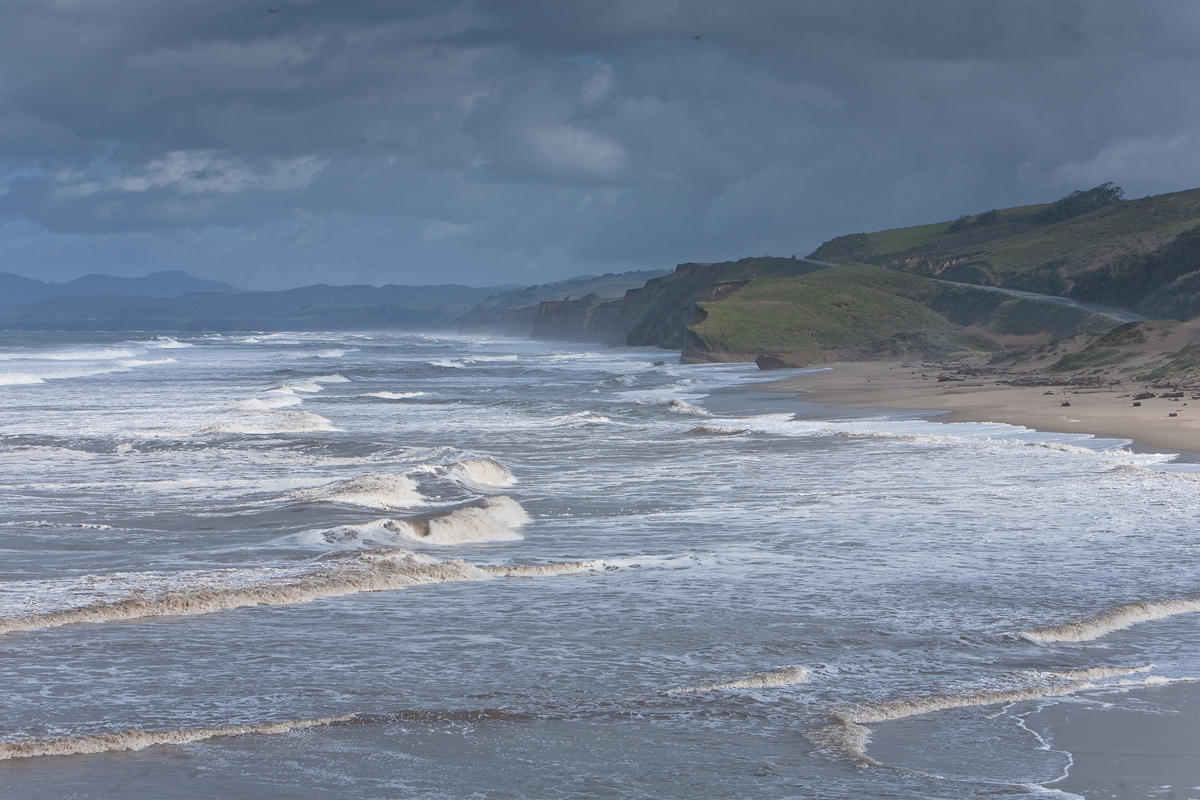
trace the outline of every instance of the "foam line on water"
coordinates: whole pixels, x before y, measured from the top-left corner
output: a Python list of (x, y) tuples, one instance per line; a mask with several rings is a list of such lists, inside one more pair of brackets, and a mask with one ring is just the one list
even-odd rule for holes
[(1103, 688), (1096, 682), (1148, 672), (1153, 665), (1135, 667), (1102, 667), (1056, 672), (1033, 672), (1011, 678), (1009, 687), (938, 695), (926, 695), (840, 709), (834, 712), (834, 724), (808, 733), (808, 738), (823, 750), (870, 765), (878, 764), (867, 752), (870, 740), (870, 725), (947, 710), (998, 705), (1007, 705), (1023, 701), (1066, 696), (1090, 689)]
[(1022, 631), (1022, 635), (1034, 641), (1042, 643), (1092, 641), (1113, 632), (1125, 629), (1140, 623), (1160, 620), (1176, 615), (1200, 612), (1200, 598), (1137, 602), (1122, 605), (1104, 613), (1058, 626)]
[(528, 714), (501, 708), (458, 710), (427, 710), (417, 709), (383, 713), (352, 713), (336, 716), (306, 719), (161, 730), (145, 730), (135, 729), (79, 736), (29, 737), (0, 742), (0, 760), (122, 752), (134, 752), (161, 745), (181, 745), (229, 737), (252, 735), (280, 735), (296, 731), (353, 725), (372, 725), (402, 723), (432, 724), (447, 723), (481, 723), (495, 721), (527, 721), (533, 718)]
[(671, 689), (668, 694), (701, 693), (729, 690), (776, 688), (790, 686), (806, 682), (809, 677), (808, 670), (800, 666), (789, 666), (784, 668), (750, 673), (727, 681)]
[(355, 715), (302, 720), (157, 731), (129, 730), (75, 737), (31, 738), (0, 742), (0, 760), (6, 760), (50, 756), (61, 756), (122, 751), (138, 751), (158, 745), (179, 745), (225, 737), (253, 734), (272, 735), (345, 723), (354, 719)]
[[(122, 574), (84, 577), (63, 591), (61, 587), (47, 587), (47, 591), (56, 590), (73, 606), (0, 617), (0, 634), (33, 631), (75, 624), (116, 622), (144, 618), (199, 615), (256, 606), (285, 606), (368, 592), (389, 591), (411, 586), (520, 577), (547, 577), (597, 571), (604, 568), (604, 563), (575, 561), (533, 565), (475, 565), (458, 560), (445, 562), (404, 549), (380, 549), (334, 553), (305, 568), (276, 568), (213, 570), (170, 585), (170, 574), (136, 576), (125, 582)], [(92, 590), (92, 602), (78, 603), (80, 593), (92, 585), (99, 585)], [(24, 591), (36, 594), (40, 582), (22, 582)]]

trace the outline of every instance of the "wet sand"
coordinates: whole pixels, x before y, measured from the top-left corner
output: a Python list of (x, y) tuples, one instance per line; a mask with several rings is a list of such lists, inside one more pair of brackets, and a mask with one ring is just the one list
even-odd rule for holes
[(996, 378), (960, 376), (963, 380), (939, 381), (939, 375), (948, 374), (934, 367), (902, 362), (852, 362), (828, 364), (831, 369), (784, 378), (769, 385), (770, 390), (800, 393), (802, 399), (839, 408), (868, 408), (946, 411), (940, 421), (1002, 422), (1047, 431), (1092, 434), (1096, 436), (1131, 439), (1153, 448), (1175, 452), (1200, 452), (1200, 400), (1192, 400), (1190, 392), (1175, 400), (1158, 397), (1134, 402), (1133, 395), (1148, 390), (1160, 395), (1162, 391), (1128, 383), (1105, 389), (1058, 386), (1012, 386), (998, 383)]
[(1069, 752), (1073, 761), (1066, 778), (1047, 787), (1096, 800), (1136, 798), (1200, 798), (1200, 719), (1200, 686), (1192, 682), (1132, 690), (1125, 694), (1097, 698), (1112, 701), (1113, 707), (1090, 704), (1058, 703), (1027, 717), (1027, 724), (1046, 738), (1053, 749)]

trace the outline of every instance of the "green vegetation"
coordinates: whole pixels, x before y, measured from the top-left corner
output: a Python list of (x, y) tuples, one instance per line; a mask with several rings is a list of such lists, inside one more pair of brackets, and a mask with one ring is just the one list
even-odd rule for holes
[(1091, 189), (1075, 191), (1042, 209), (1036, 216), (1038, 222), (1055, 222), (1079, 216), (1124, 201), (1124, 190), (1109, 181)]
[[(1139, 257), (1164, 249), (1175, 237), (1200, 225), (1200, 189), (1123, 201), (1120, 188), (1108, 183), (1091, 189), (1075, 192), (1052, 204), (1000, 209), (973, 217), (832, 239), (812, 253), (812, 258), (840, 263), (863, 261), (926, 276), (984, 285), (995, 285), (1053, 294), (1064, 294), (1125, 308), (1141, 307), (1146, 314), (1168, 314), (1183, 319), (1200, 312), (1200, 280), (1166, 289), (1171, 281), (1184, 279), (1186, 273), (1169, 264), (1171, 252), (1150, 264)], [(1133, 286), (1133, 296), (1123, 294)]]
[(1071, 291), (1072, 296), (1110, 305), (1127, 305), (1149, 315), (1168, 317), (1184, 320), (1194, 316), (1200, 307), (1200, 225), (1182, 232), (1162, 246), (1150, 252), (1128, 255), (1079, 277)]
[(806, 279), (802, 277), (758, 280), (723, 301), (699, 304), (705, 319), (692, 327), (693, 334), (712, 351), (757, 355), (764, 352), (785, 353), (811, 361), (821, 360), (822, 351), (857, 351), (865, 355), (898, 354), (911, 351), (924, 352), (949, 350), (953, 331), (945, 319), (921, 304), (877, 288), (839, 280)]
[(1200, 374), (1200, 343), (1193, 342), (1176, 351), (1166, 354), (1166, 360), (1163, 365), (1143, 375), (1139, 376), (1141, 380), (1150, 381), (1190, 379), (1195, 380)]
[(753, 280), (736, 292), (718, 300), (702, 302), (687, 338), (686, 359), (753, 358), (759, 354), (772, 354), (797, 365), (843, 358), (895, 357), (910, 354), (937, 358), (956, 351), (994, 351), (1013, 341), (1043, 340), (1108, 329), (1113, 323), (1082, 311), (969, 287), (953, 286), (912, 274), (863, 264), (850, 264), (793, 277)]

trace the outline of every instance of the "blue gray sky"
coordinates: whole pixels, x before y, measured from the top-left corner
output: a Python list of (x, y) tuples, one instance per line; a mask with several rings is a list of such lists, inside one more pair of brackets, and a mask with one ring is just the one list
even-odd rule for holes
[(174, 268), (256, 289), (315, 283), (535, 283), (576, 275), (768, 254), (803, 254), (833, 235), (955, 217), (999, 206), (1046, 200), (1112, 179), (1134, 196), (1200, 186), (1200, 108), (1193, 93), (1200, 60), (1200, 3), (1184, 0), (566, 0), (6, 0), (0, 35), (0, 270), (56, 281), (98, 271), (127, 276)]

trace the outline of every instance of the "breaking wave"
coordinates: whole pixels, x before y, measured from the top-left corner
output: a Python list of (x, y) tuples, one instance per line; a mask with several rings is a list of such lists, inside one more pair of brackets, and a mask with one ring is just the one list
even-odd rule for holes
[(299, 411), (272, 411), (253, 414), (249, 414), (243, 419), (221, 421), (200, 430), (199, 434), (219, 433), (256, 435), (261, 434), (294, 433), (339, 430), (326, 418), (314, 413)]
[(715, 426), (702, 425), (690, 429), (685, 433), (690, 436), (739, 436), (749, 433), (749, 429)]
[(47, 756), (60, 756), (125, 751), (139, 751), (153, 746), (169, 744), (180, 745), (223, 737), (253, 734), (271, 735), (350, 722), (357, 716), (351, 714), (346, 716), (278, 722), (158, 731), (131, 730), (74, 737), (34, 738), (0, 742), (0, 760), (6, 760)]
[(0, 371), (0, 386), (35, 385), (42, 384), (48, 381), (97, 376), (105, 374), (127, 372), (139, 367), (175, 363), (176, 359), (170, 358), (144, 360), (131, 358), (118, 360), (105, 365), (98, 365), (90, 367), (68, 367), (40, 368), (36, 371)]
[(516, 477), (503, 465), (493, 459), (479, 459), (459, 462), (448, 467), (445, 471), (448, 476), (457, 481), (470, 487), (489, 489), (509, 487), (517, 483)]
[(304, 502), (321, 502), (340, 503), (380, 509), (410, 508), (425, 505), (425, 499), (419, 492), (413, 480), (403, 475), (367, 474), (353, 478), (291, 492), (290, 498)]
[(239, 401), (235, 406), (238, 410), (252, 412), (272, 411), (302, 404), (303, 400), (292, 391), (287, 389), (270, 390), (262, 396)]
[(1164, 619), (1176, 615), (1200, 612), (1200, 599), (1178, 599), (1153, 602), (1136, 602), (1120, 606), (1097, 616), (1058, 626), (1037, 629), (1021, 632), (1028, 638), (1039, 643), (1090, 641), (1116, 631), (1125, 629), (1139, 623)]
[(181, 349), (194, 347), (194, 344), (180, 341), (174, 337), (168, 336), (156, 336), (151, 341), (153, 346), (160, 349)]
[(310, 378), (287, 382), (278, 388), (284, 390), (289, 390), (293, 392), (314, 393), (320, 392), (324, 390), (324, 384), (331, 383), (344, 383), (349, 382), (349, 379), (339, 374), (332, 374), (309, 377)]
[(612, 420), (608, 417), (604, 416), (591, 411), (584, 411), (558, 416), (546, 420), (545, 425), (548, 427), (566, 427), (580, 425), (611, 424)]
[(638, 405), (653, 405), (662, 406), (674, 413), (698, 416), (711, 416), (711, 412), (677, 397), (671, 398), (661, 397), (643, 397), (635, 398), (633, 402)]
[(530, 521), (530, 517), (516, 501), (506, 496), (487, 497), (473, 504), (426, 516), (402, 520), (390, 520), (383, 526), (389, 530), (429, 544), (448, 545), (519, 540), (523, 538), (517, 529)]
[[(1058, 672), (1033, 672), (1018, 676), (1018, 685), (1010, 688), (918, 697), (864, 705), (835, 712), (833, 725), (810, 732), (807, 737), (820, 748), (834, 754), (872, 765), (879, 764), (866, 753), (871, 738), (869, 725), (953, 709), (1011, 704), (1024, 701), (1066, 696), (1102, 686), (1095, 681), (1122, 677), (1149, 671), (1152, 665), (1127, 668), (1105, 667)], [(1147, 683), (1161, 682), (1151, 677)]]
[(88, 348), (84, 349), (41, 352), (0, 353), (0, 361), (19, 360), (79, 361), (109, 361), (121, 359), (133, 358), (136, 354), (131, 350), (123, 348)]
[(804, 667), (790, 666), (780, 669), (751, 673), (729, 681), (688, 687), (683, 687), (670, 690), (669, 694), (696, 693), (740, 689), (778, 688), (803, 683), (808, 680), (809, 673)]
[(389, 400), (403, 400), (427, 395), (425, 391), (397, 392), (380, 391), (376, 392), (362, 394), (361, 397), (365, 397)]

